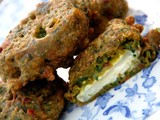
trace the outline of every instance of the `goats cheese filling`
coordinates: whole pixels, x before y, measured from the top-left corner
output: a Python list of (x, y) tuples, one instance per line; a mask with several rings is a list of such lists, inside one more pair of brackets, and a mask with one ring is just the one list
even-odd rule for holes
[(131, 70), (134, 66), (135, 61), (139, 62), (138, 57), (140, 53), (139, 51), (134, 52), (134, 53), (128, 50), (127, 49), (124, 53), (117, 58), (116, 59), (111, 68), (106, 70), (106, 72), (104, 72), (104, 74), (98, 77), (98, 80), (93, 80), (95, 81), (91, 83), (93, 84), (88, 84), (83, 87), (80, 92), (77, 96), (77, 99), (82, 102), (86, 102), (88, 101), (103, 89), (105, 86), (115, 82), (120, 75), (123, 76), (124, 76), (124, 74), (127, 70)]

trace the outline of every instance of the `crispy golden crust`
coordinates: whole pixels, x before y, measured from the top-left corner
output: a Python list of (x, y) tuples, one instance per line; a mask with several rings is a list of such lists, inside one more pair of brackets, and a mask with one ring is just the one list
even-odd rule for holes
[(15, 93), (10, 93), (6, 92), (6, 86), (4, 85), (0, 90), (2, 91), (3, 88), (3, 93), (0, 93), (0, 98), (2, 97), (2, 99), (0, 99), (0, 109), (1, 109), (0, 114), (0, 119), (3, 120), (58, 120), (60, 114), (63, 109), (64, 105), (64, 99), (63, 94), (64, 96), (65, 89), (63, 85), (64, 83), (58, 78), (52, 82), (48, 82), (45, 80), (39, 80), (31, 82), (30, 82), (24, 87)]
[[(12, 30), (10, 32), (2, 46), (3, 50), (0, 54), (0, 75), (5, 82), (12, 83), (12, 89), (19, 89), (26, 84), (30, 80), (34, 80), (37, 78), (45, 78), (49, 80), (54, 80), (55, 76), (53, 74), (56, 68), (60, 67), (65, 65), (66, 59), (71, 58), (75, 51), (79, 48), (80, 44), (82, 44), (84, 39), (88, 33), (88, 20), (85, 15), (82, 11), (74, 7), (70, 1), (64, 0), (52, 0), (54, 1), (38, 4), (37, 9), (31, 12), (26, 19), (22, 20), (20, 24)], [(69, 63), (71, 62), (66, 62)]]

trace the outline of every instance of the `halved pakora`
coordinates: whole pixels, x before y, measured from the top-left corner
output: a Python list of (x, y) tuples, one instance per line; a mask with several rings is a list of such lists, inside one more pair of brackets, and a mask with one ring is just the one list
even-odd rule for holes
[[(111, 20), (108, 27), (107, 27), (105, 32), (103, 33), (90, 44), (76, 59), (74, 63), (69, 72), (69, 79), (70, 81), (68, 94), (66, 92), (65, 97), (70, 101), (82, 105), (91, 101), (101, 94), (114, 87), (124, 82), (132, 76), (144, 68), (151, 64), (151, 62), (156, 58), (157, 52), (156, 54), (157, 48), (157, 42), (159, 45), (160, 39), (160, 32), (157, 30), (152, 30), (155, 32), (154, 34), (150, 33), (146, 36), (146, 41), (142, 38), (141, 33), (143, 26), (139, 25), (135, 25), (128, 20), (132, 18), (135, 19), (132, 17), (130, 18), (126, 18), (126, 20), (118, 19)], [(157, 38), (154, 37), (155, 34), (157, 34)], [(148, 51), (149, 53), (151, 55), (148, 55)], [(156, 47), (151, 46), (155, 45)]]

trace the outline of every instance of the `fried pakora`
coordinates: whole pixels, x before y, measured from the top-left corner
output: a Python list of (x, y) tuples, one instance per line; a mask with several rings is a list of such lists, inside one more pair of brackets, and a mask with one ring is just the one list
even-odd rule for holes
[[(143, 27), (139, 25), (135, 25), (130, 21), (127, 21), (134, 17), (130, 17), (125, 20), (119, 19), (114, 19), (109, 22), (109, 26), (107, 27), (105, 32), (103, 33), (90, 44), (76, 59), (74, 63), (69, 72), (69, 79), (70, 81), (68, 94), (66, 92), (65, 97), (70, 101), (82, 105), (91, 101), (101, 94), (114, 87), (122, 83), (151, 63), (156, 57), (157, 45), (154, 47), (152, 46), (160, 42), (160, 32), (156, 31), (152, 36), (153, 31), (146, 36), (147, 42), (143, 43), (141, 33)], [(141, 55), (149, 51), (151, 51), (145, 46), (149, 46), (152, 50), (149, 55)], [(147, 59), (144, 63), (141, 61)], [(158, 38), (154, 37), (155, 33)], [(148, 58), (152, 56), (152, 59)], [(149, 59), (149, 62), (145, 62)], [(151, 54), (155, 54), (154, 56)]]
[(65, 83), (59, 78), (55, 78), (57, 79), (53, 81), (42, 80), (30, 81), (26, 86), (22, 88), (18, 91), (15, 92), (17, 93), (8, 92), (6, 87), (7, 85), (5, 84), (1, 84), (0, 89), (1, 90), (0, 97), (0, 119), (3, 120), (58, 120), (59, 116), (61, 113), (64, 107), (65, 103), (64, 98), (63, 96), (66, 89), (65, 87)]
[(54, 0), (52, 1), (38, 4), (36, 9), (29, 14), (27, 18), (23, 20), (18, 26), (11, 30), (5, 41), (2, 45), (2, 50), (0, 54), (0, 75), (3, 81), (8, 82), (8, 84), (12, 84), (11, 88), (18, 90), (23, 86), (28, 83), (29, 80), (33, 81), (38, 78), (45, 78), (51, 81), (55, 79), (54, 73), (55, 69), (62, 66), (66, 64), (71, 62), (65, 62), (69, 60), (68, 59), (73, 57), (74, 53), (83, 42), (84, 38), (87, 36), (89, 27), (88, 19), (84, 13), (80, 10), (74, 7), (74, 5), (68, 0)]
[(123, 18), (126, 14), (128, 10), (128, 5), (126, 1), (124, 0), (71, 0), (75, 6), (76, 7), (81, 10), (85, 12), (86, 16), (88, 16), (89, 20), (90, 27), (88, 36), (85, 41), (83, 45), (81, 46), (82, 50), (80, 48), (79, 50), (80, 52), (93, 40), (99, 35), (104, 32), (106, 27), (109, 20), (115, 18)]
[(108, 19), (117, 18), (121, 18), (125, 16), (128, 10), (128, 5), (126, 1), (124, 0), (71, 0), (72, 2), (75, 6), (76, 7), (80, 9), (86, 13), (87, 15), (87, 16), (91, 17), (94, 14), (101, 14), (99, 15), (104, 16), (108, 18)]

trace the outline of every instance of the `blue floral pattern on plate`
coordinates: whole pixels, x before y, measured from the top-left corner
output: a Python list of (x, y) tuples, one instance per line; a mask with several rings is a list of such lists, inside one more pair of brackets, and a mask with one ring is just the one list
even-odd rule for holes
[[(116, 87), (110, 90), (96, 99), (96, 100), (82, 107), (78, 107), (75, 105), (71, 106), (73, 110), (71, 113), (68, 108), (63, 114), (61, 120), (72, 120), (70, 119), (79, 120), (144, 120), (155, 112), (160, 109), (160, 94), (156, 91), (160, 91), (160, 75), (158, 71), (160, 64), (160, 55), (158, 55), (157, 59), (152, 63), (150, 67), (144, 69), (136, 75), (123, 84)], [(151, 13), (146, 13), (148, 12), (143, 9), (139, 8), (140, 9), (134, 9), (135, 8), (131, 6), (132, 12), (131, 11), (129, 15), (133, 15), (135, 18), (135, 22), (139, 24), (141, 24), (145, 26), (145, 28), (142, 34), (143, 36), (147, 33), (149, 29), (153, 28), (154, 24), (156, 24), (157, 26), (158, 21), (158, 17), (160, 17), (160, 12), (158, 13), (156, 21), (155, 19), (150, 20)], [(137, 0), (133, 1), (138, 3), (139, 5), (139, 0)], [(128, 0), (130, 6), (130, 4), (131, 0)], [(150, 1), (145, 1), (145, 2), (151, 3), (150, 2)], [(155, 0), (151, 2), (158, 2)], [(145, 0), (140, 0), (141, 2)]]
[(160, 95), (156, 92), (160, 90), (160, 82), (156, 79), (160, 77), (160, 75), (156, 76), (154, 75), (158, 66), (160, 66), (160, 64), (158, 58), (157, 60), (153, 62), (151, 66), (141, 71), (138, 75), (133, 77), (129, 80), (123, 84), (107, 92), (99, 97), (94, 101), (82, 107), (78, 107), (77, 105), (73, 105), (71, 106), (72, 110), (68, 109), (65, 111), (61, 120), (70, 120), (71, 118), (75, 118), (75, 120), (115, 120), (119, 119), (126, 120), (144, 120), (149, 116), (159, 109), (160, 109)]
[(127, 118), (130, 118), (131, 116), (129, 107), (125, 105), (125, 104), (120, 102), (119, 100), (118, 103), (109, 107), (103, 114), (104, 115), (109, 115), (109, 113), (114, 112), (119, 112)]

